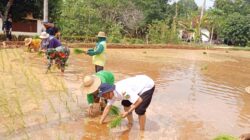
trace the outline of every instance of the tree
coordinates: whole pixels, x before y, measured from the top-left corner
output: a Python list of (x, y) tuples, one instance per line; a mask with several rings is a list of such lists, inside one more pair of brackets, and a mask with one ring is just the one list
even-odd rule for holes
[(223, 27), (221, 36), (228, 42), (225, 43), (229, 44), (230, 43), (234, 45), (245, 46), (247, 45), (247, 43), (250, 39), (250, 15), (245, 16), (238, 13), (234, 13), (230, 15), (229, 15), (224, 24)]
[(4, 14), (4, 18), (3, 19), (4, 21), (8, 19), (7, 18), (9, 14), (11, 8), (13, 4), (14, 0), (8, 0), (6, 8)]
[(224, 18), (224, 14), (223, 11), (216, 8), (212, 8), (214, 9), (209, 9), (204, 16), (204, 18), (203, 18), (201, 26), (207, 28), (210, 32), (211, 33), (210, 36), (210, 45), (212, 42), (212, 38), (213, 40), (214, 33), (219, 33), (220, 31), (220, 27), (223, 23)]

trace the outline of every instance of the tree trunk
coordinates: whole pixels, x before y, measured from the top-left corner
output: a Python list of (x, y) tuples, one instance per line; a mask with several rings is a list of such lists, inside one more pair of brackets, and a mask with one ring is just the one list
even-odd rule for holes
[(204, 0), (203, 3), (202, 10), (201, 8), (200, 20), (198, 26), (198, 37), (199, 41), (198, 39), (199, 42), (202, 41), (201, 38), (202, 34), (201, 36), (201, 27), (202, 19), (204, 14), (204, 10), (206, 6), (206, 0)]
[(8, 1), (4, 15), (3, 20), (3, 21), (7, 20), (10, 9), (13, 4), (14, 0), (8, 0)]
[(213, 34), (214, 30), (214, 27), (212, 25), (212, 29), (210, 39), (210, 44), (212, 44), (213, 36), (214, 32)]
[(44, 21), (48, 21), (48, 0), (44, 0), (44, 15), (43, 19)]

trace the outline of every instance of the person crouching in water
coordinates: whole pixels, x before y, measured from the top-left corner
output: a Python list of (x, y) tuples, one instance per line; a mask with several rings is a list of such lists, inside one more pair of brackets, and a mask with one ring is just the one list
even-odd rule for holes
[(104, 108), (106, 103), (96, 95), (98, 95), (98, 90), (101, 84), (103, 83), (107, 83), (111, 85), (113, 85), (115, 80), (114, 74), (112, 72), (103, 70), (98, 72), (93, 75), (88, 75), (84, 77), (83, 82), (83, 90), (82, 90), (84, 94), (87, 94), (87, 101), (89, 106), (88, 111), (89, 116), (95, 116), (94, 112), (94, 108), (93, 107), (94, 103), (98, 103), (100, 104), (101, 112)]
[(28, 47), (28, 51), (31, 52), (33, 50), (35, 52), (37, 52), (39, 49), (41, 45), (41, 39), (35, 39), (29, 38), (25, 38), (24, 43), (26, 44), (24, 45)]
[(60, 59), (61, 63), (60, 69), (61, 67), (61, 72), (64, 72), (65, 66), (66, 63), (70, 54), (70, 52), (69, 48), (62, 46), (61, 42), (53, 36), (51, 36), (47, 33), (46, 32), (42, 32), (40, 36), (38, 36), (42, 39), (41, 46), (41, 50), (45, 50), (46, 51), (47, 61), (48, 59), (48, 64), (47, 71), (50, 70), (51, 67), (53, 63), (53, 60), (57, 58)]
[(104, 32), (99, 32), (97, 38), (98, 36), (98, 42), (97, 40), (96, 46), (93, 50), (93, 48), (88, 50), (87, 53), (88, 55), (92, 56), (92, 61), (95, 66), (95, 72), (98, 72), (104, 69), (104, 67), (106, 60), (106, 36)]
[(133, 118), (132, 113), (134, 109), (137, 115), (138, 113), (139, 119), (140, 130), (144, 130), (145, 128), (146, 115), (145, 114), (146, 110), (150, 103), (155, 89), (155, 85), (153, 80), (149, 77), (145, 75), (136, 75), (138, 76), (128, 78), (117, 82), (115, 85), (105, 84), (101, 84), (98, 96), (103, 97), (108, 100), (107, 106), (105, 108), (100, 120), (100, 124), (102, 124), (107, 116), (112, 105), (116, 101), (121, 101), (121, 103), (124, 107), (124, 111), (122, 114), (122, 118), (127, 117), (128, 121), (128, 127), (131, 127), (133, 123)]

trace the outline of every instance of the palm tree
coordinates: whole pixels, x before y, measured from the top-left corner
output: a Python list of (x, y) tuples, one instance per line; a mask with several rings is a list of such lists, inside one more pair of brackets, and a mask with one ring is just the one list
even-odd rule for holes
[(196, 31), (197, 29), (197, 34), (195, 38), (196, 41), (201, 41), (201, 26), (202, 20), (204, 13), (204, 12), (206, 5), (206, 0), (203, 1), (203, 6), (202, 7), (200, 16), (199, 25), (198, 24)]
[(13, 5), (14, 0), (8, 0), (8, 1), (4, 15), (4, 21), (7, 20), (11, 6)]

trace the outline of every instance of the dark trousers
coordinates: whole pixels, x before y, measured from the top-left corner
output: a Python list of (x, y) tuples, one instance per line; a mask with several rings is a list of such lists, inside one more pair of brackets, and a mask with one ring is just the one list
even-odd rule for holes
[(11, 31), (7, 30), (5, 32), (7, 42), (8, 40), (9, 42), (12, 38)]

